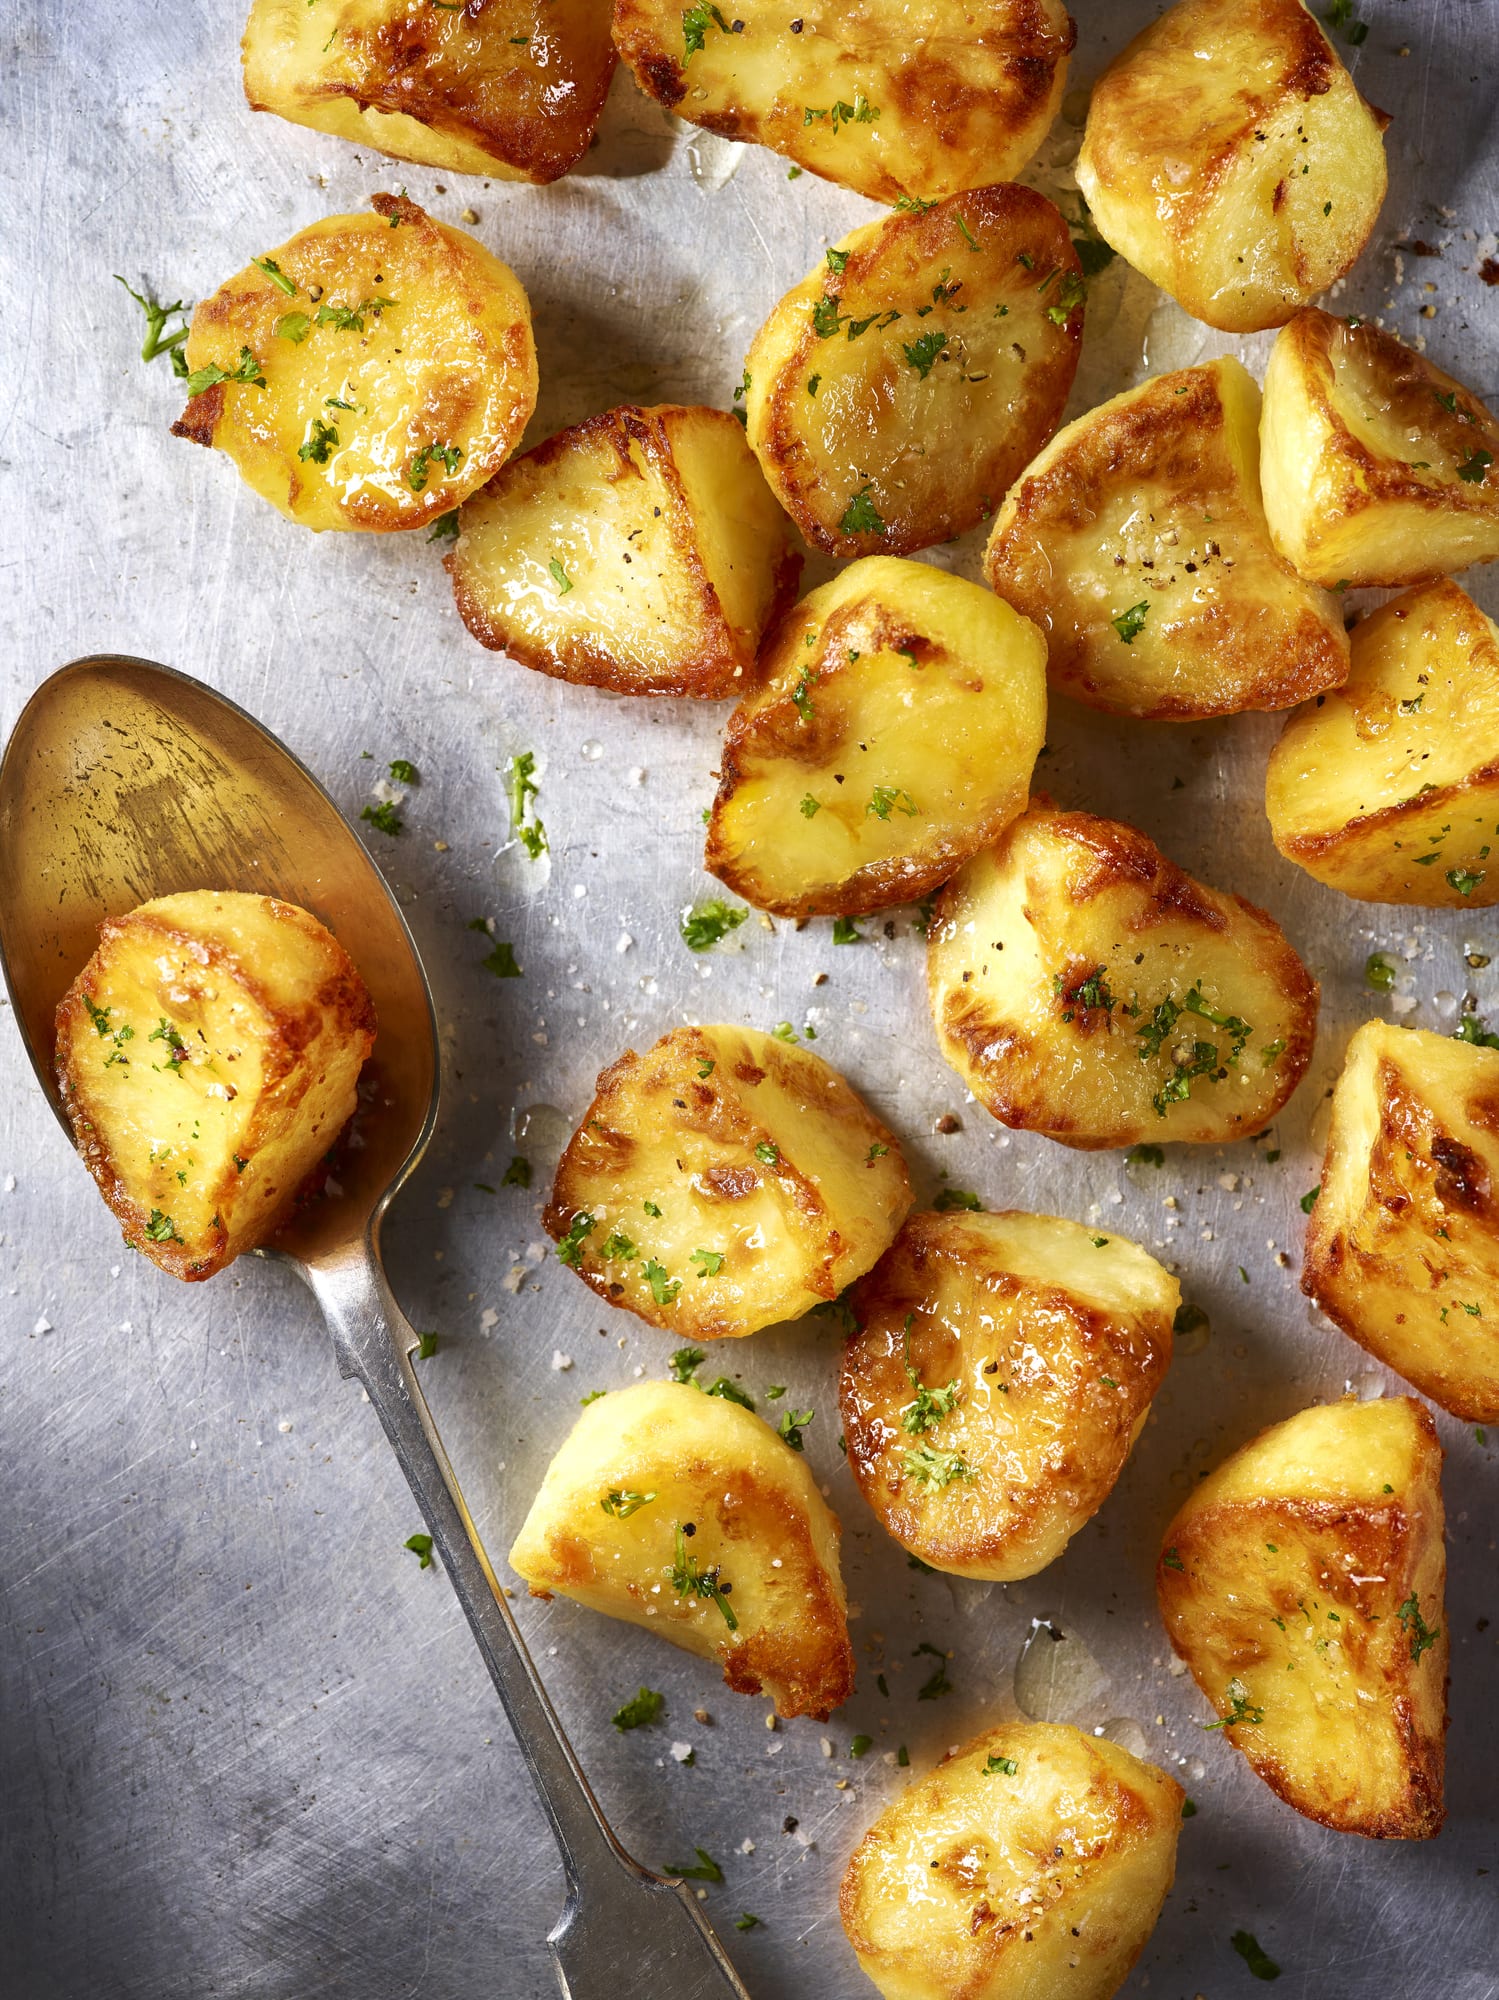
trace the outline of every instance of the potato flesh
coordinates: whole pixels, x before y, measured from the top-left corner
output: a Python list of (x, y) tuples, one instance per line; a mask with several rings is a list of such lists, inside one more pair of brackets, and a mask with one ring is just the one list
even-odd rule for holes
[(1127, 46), (1094, 87), (1076, 175), (1100, 233), (1125, 257), (1199, 319), (1221, 329), (1242, 332), (1276, 326), (1347, 271), (1364, 246), (1385, 197), (1387, 172), (1379, 119), (1365, 104), (1316, 20), (1297, 0), (1182, 0)]
[(1458, 1040), (1371, 1020), (1354, 1034), (1334, 1094), (1321, 1190), (1308, 1230), (1302, 1287), (1344, 1331), (1452, 1414), (1477, 1423), (1499, 1422), (1499, 1209), (1492, 1192), (1499, 1182), (1499, 1053)]
[[(512, 272), (472, 237), (434, 222), (405, 198), (378, 197), (384, 213), (327, 217), (267, 254), (296, 292), (291, 294), (253, 263), (196, 308), (184, 352), (191, 371), (214, 365), (233, 373), (248, 347), (266, 382), (225, 381), (193, 397), (174, 432), (227, 452), (248, 484), (290, 518), (309, 528), (386, 531), (416, 527), (451, 509), (499, 469), (517, 442), (535, 404), (537, 377), (528, 302)], [(358, 312), (363, 327), (316, 322), (318, 312)], [(301, 340), (274, 331), (296, 315), (306, 324)]]
[(1195, 1491), (1167, 1530), (1157, 1586), (1166, 1630), (1205, 1694), (1227, 1721), (1226, 1733), (1266, 1783), (1299, 1812), (1333, 1828), (1383, 1838), (1431, 1838), (1441, 1826), (1447, 1658), (1441, 1452), (1430, 1415), (1410, 1398), (1310, 1408), (1246, 1445)]
[[(550, 1465), (509, 1556), (535, 1595), (562, 1594), (599, 1612), (626, 1620), (722, 1666), (727, 1685), (740, 1693), (770, 1695), (782, 1716), (827, 1715), (853, 1693), (854, 1669), (838, 1555), (840, 1528), (805, 1462), (757, 1415), (690, 1385), (651, 1383), (611, 1391), (585, 1408)], [(723, 1596), (674, 1587), (682, 1554), (699, 1576), (717, 1577)]]
[(1306, 309), (1281, 332), (1267, 364), (1262, 432), (1262, 474), (1266, 509), (1276, 545), (1303, 575), (1324, 583), (1397, 587), (1422, 582), (1499, 555), (1499, 422), (1470, 389), (1368, 322), (1354, 325), (1316, 309)]
[(615, 0), (614, 36), (621, 55), (646, 93), (712, 132), (770, 147), (821, 176), (891, 204), (903, 195), (929, 200), (1018, 173), (1039, 146), (1060, 103), (1075, 32), (1062, 0), (990, 0), (978, 34), (972, 13), (950, 0), (853, 0), (790, 25), (786, 10), (758, 0), (734, 7), (727, 34), (710, 13), (702, 22), (701, 47), (689, 55), (685, 11), (675, 0)]
[(1091, 1739), (1072, 1726), (1017, 1722), (992, 1727), (905, 1790), (874, 1822), (849, 1861), (840, 1892), (841, 1919), (862, 1967), (889, 2000), (1110, 2000), (1149, 1937), (1173, 1878), (1183, 1792), (1174, 1779), (1105, 1738)]
[(564, 1153), (544, 1221), (555, 1241), (564, 1242), (580, 1214), (593, 1225), (581, 1231), (573, 1268), (602, 1298), (678, 1335), (709, 1339), (747, 1334), (833, 1299), (886, 1249), (910, 1206), (909, 1182), (897, 1142), (835, 1071), (814, 1054), (754, 1030), (720, 1026), (672, 1030), (643, 1058), (629, 1052), (599, 1078), (598, 1095)]
[(788, 915), (864, 913), (925, 895), (1023, 809), (1045, 729), (1045, 646), (1035, 628), (981, 588), (931, 566), (878, 557), (857, 562), (807, 598), (777, 628), (760, 662), (760, 683), (730, 719), (707, 842), (706, 867), (754, 905)]
[(1499, 899), (1499, 770), (1491, 748), (1499, 739), (1499, 630), (1455, 584), (1445, 580), (1407, 592), (1361, 621), (1352, 634), (1352, 671), (1343, 688), (1291, 716), (1268, 762), (1266, 800), (1273, 839), (1282, 853), (1322, 881), (1360, 900), (1434, 907), (1489, 906)]
[(1257, 486), (1259, 393), (1241, 363), (1226, 358), (1152, 379), (1070, 424), (1022, 476), (997, 517), (984, 562), (989, 584), (1047, 633), (1052, 683), (1078, 700), (1116, 712), (1179, 721), (1283, 706), (1341, 683), (1348, 669), (1348, 645), (1336, 599), (1302, 581), (1272, 546)]
[(602, 110), (616, 58), (609, 31), (610, 0), (488, 0), (482, 12), (394, 0), (253, 0), (243, 42), (245, 92), (251, 106), (398, 158), (459, 172), (550, 183), (575, 165), (589, 144)]
[(516, 460), (461, 510), (459, 543), (447, 560), (461, 617), (479, 642), (554, 676), (623, 693), (718, 696), (736, 691), (752, 673), (761, 632), (794, 591), (801, 560), (787, 549), (785, 523), (735, 420), (723, 411), (668, 406), (625, 406), (571, 428)]
[[(858, 1330), (846, 1344), (840, 1379), (840, 1404), (850, 1469), (883, 1527), (929, 1566), (961, 1575), (1007, 1581), (1035, 1574), (1055, 1558), (1112, 1491), (1169, 1361), (1180, 1287), (1152, 1258), (1125, 1239), (1054, 1218), (1013, 1212), (1004, 1214), (919, 1214), (908, 1219), (894, 1246), (851, 1295)], [(945, 1414), (936, 1414), (918, 1393), (919, 1382), (944, 1406), (954, 1384), (958, 1395)]]
[[(1001, 1122), (1086, 1148), (1184, 1140), (1219, 1142), (1259, 1130), (1285, 1103), (1305, 1070), (1316, 1025), (1317, 987), (1272, 919), (1242, 899), (1207, 888), (1171, 864), (1143, 835), (1116, 822), (1033, 807), (992, 848), (971, 859), (946, 888), (928, 932), (928, 990), (941, 1051), (978, 1098)], [(1185, 1004), (1195, 990), (1202, 1006), (1248, 1027), (1236, 1057), (1237, 1032)], [(1154, 1047), (1158, 1008), (1179, 1009)]]
[(374, 1012), (357, 973), (333, 938), (307, 912), (269, 898), (204, 890), (160, 898), (103, 927), (100, 945), (58, 1009), (58, 1081), (82, 1155), (130, 1243), (175, 1276), (205, 1279), (270, 1235), (354, 1111), (356, 1080), (374, 1039)]
[(813, 273), (778, 303), (747, 355), (747, 435), (775, 491), (811, 545), (833, 554), (907, 553), (954, 537), (985, 519), (1060, 420), (1078, 363), (1084, 314), (1081, 270), (1064, 220), (1055, 205), (1030, 189), (1000, 184), (960, 194), (924, 213), (895, 215), (850, 232)]

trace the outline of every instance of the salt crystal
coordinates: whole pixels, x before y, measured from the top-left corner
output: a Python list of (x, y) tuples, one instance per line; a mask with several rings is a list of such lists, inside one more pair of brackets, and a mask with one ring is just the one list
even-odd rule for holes
[(565, 1372), (571, 1369), (574, 1365), (572, 1356), (559, 1350), (554, 1350), (551, 1365), (553, 1370), (557, 1372)]

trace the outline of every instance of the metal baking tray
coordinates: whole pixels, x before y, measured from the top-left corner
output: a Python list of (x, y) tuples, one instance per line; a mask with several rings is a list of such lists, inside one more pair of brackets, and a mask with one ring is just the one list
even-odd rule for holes
[[(141, 368), (135, 314), (110, 274), (191, 300), (298, 227), (397, 185), (507, 258), (532, 295), (542, 367), (535, 437), (623, 399), (728, 402), (750, 337), (772, 304), (870, 204), (668, 118), (621, 76), (583, 168), (547, 190), (430, 174), (247, 111), (238, 86), (239, 11), (126, 0), (108, 15), (17, 0), (0, 29), (0, 135), (13, 192), (0, 245), (0, 452), (9, 608), (2, 720), (56, 664), (101, 649), (152, 656), (209, 680), (275, 728), (356, 817), (392, 756), (419, 765), (399, 840), (367, 830), (426, 955), (442, 1024), (446, 1095), (437, 1143), (386, 1232), (391, 1280), (415, 1323), (441, 1334), (422, 1379), (497, 1563), (584, 1392), (665, 1371), (668, 1339), (599, 1304), (544, 1252), (537, 1203), (558, 1149), (603, 1063), (684, 1020), (794, 1021), (904, 1137), (923, 1198), (946, 1176), (991, 1201), (1108, 1223), (1172, 1262), (1212, 1330), (1181, 1349), (1118, 1491), (1052, 1569), (1008, 1589), (916, 1574), (863, 1508), (837, 1450), (834, 1332), (820, 1320), (719, 1347), (709, 1364), (816, 1410), (806, 1449), (842, 1521), (861, 1687), (832, 1723), (781, 1725), (674, 1648), (563, 1602), (520, 1606), (553, 1695), (623, 1840), (657, 1865), (706, 1848), (724, 1867), (709, 1903), (756, 2000), (857, 2000), (870, 1991), (840, 1933), (835, 1890), (849, 1847), (904, 1779), (990, 1719), (1027, 1705), (1110, 1733), (1181, 1775), (1199, 1810), (1184, 1828), (1176, 1886), (1126, 1993), (1224, 2000), (1250, 1989), (1229, 1935), (1247, 1927), (1281, 1966), (1285, 2000), (1493, 2000), (1499, 1976), (1494, 1509), (1498, 1443), (1444, 1418), (1453, 1648), (1447, 1827), (1427, 1845), (1371, 1844), (1302, 1821), (1254, 1779), (1169, 1658), (1150, 1583), (1159, 1528), (1195, 1474), (1263, 1424), (1331, 1394), (1377, 1395), (1394, 1380), (1308, 1310), (1297, 1289), (1302, 1194), (1317, 1180), (1325, 1098), (1351, 1027), (1372, 1013), (1449, 1027), (1466, 992), (1499, 1011), (1499, 913), (1429, 915), (1342, 902), (1274, 855), (1260, 798), (1272, 717), (1186, 728), (1115, 721), (1055, 702), (1041, 780), (1054, 797), (1136, 821), (1187, 867), (1272, 909), (1323, 982), (1322, 1029), (1312, 1071), (1269, 1142), (1171, 1152), (1161, 1171), (1003, 1131), (966, 1098), (934, 1047), (911, 912), (833, 949), (828, 925), (749, 924), (704, 958), (682, 948), (677, 917), (702, 892), (700, 829), (725, 709), (686, 702), (628, 702), (533, 676), (469, 640), (423, 538), (305, 535), (252, 496), (225, 461), (167, 436), (181, 396), (164, 364)], [(399, 1472), (288, 1269), (254, 1259), (191, 1289), (128, 1254), (34, 1087), (7, 1018), (0, 1123), (0, 1578), (0, 1994), (8, 2000), (544, 1999), (553, 1989), (542, 1942), (563, 1893), (551, 1842), (447, 1584), (401, 1548), (417, 1522)], [(1366, 96), (1391, 111), (1389, 200), (1338, 307), (1374, 315), (1491, 398), (1499, 384), (1499, 297), (1480, 278), (1499, 224), (1499, 8), (1490, 0), (1360, 0), (1368, 40), (1345, 53)], [(1213, 336), (1117, 261), (1093, 286), (1075, 411), (1150, 372), (1230, 349), (1260, 369), (1269, 340)], [(1073, 0), (1080, 34), (1066, 110), (1028, 179), (1066, 191), (1089, 79), (1156, 10), (1149, 0)], [(519, 749), (536, 752), (551, 856), (533, 865), (508, 838), (503, 767)], [(667, 1692), (664, 1724), (620, 1735), (610, 1714), (642, 1682)], [(481, 969), (476, 915), (514, 943), (525, 979), (500, 983)], [(922, 1702), (926, 1643), (949, 1652), (950, 1695)], [(1378, 947), (1401, 967), (1391, 994), (1364, 989), (1363, 962)], [(531, 1194), (499, 1185), (514, 1152), (536, 1163)], [(976, 575), (976, 539), (929, 556)], [(1463, 579), (1492, 614), (1499, 577)]]

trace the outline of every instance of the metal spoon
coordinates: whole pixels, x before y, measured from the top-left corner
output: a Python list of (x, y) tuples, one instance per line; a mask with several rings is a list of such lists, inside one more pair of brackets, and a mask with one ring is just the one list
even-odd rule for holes
[(101, 655), (64, 666), (35, 692), (19, 718), (0, 767), (0, 962), (33, 1065), (55, 1113), (67, 1129), (53, 1071), (54, 1008), (96, 945), (99, 923), (158, 895), (200, 887), (274, 894), (312, 911), (336, 934), (370, 986), (380, 1029), (370, 1068), (376, 1099), (361, 1128), (364, 1144), (340, 1168), (341, 1192), (309, 1206), (273, 1244), (306, 1278), (331, 1328), (340, 1371), (361, 1381), (392, 1444), (477, 1640), (560, 1846), (567, 1883), (566, 1907), (548, 1939), (564, 1996), (577, 2000), (749, 2000), (690, 1889), (645, 1870), (617, 1842), (573, 1753), (496, 1581), (410, 1364), (419, 1339), (397, 1307), (381, 1268), (380, 1227), (389, 1204), (421, 1156), (435, 1125), (439, 1092), (436, 1028), (428, 983), (403, 917), (377, 869), (322, 787), (283, 746), (244, 711), (189, 677), (143, 660)]

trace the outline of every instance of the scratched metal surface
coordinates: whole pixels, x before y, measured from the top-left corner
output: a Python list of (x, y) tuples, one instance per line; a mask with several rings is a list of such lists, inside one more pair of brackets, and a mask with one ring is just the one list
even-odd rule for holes
[[(765, 1729), (765, 1704), (732, 1697), (686, 1656), (566, 1604), (521, 1607), (556, 1700), (624, 1840), (657, 1864), (707, 1848), (726, 1870), (710, 1901), (757, 2000), (851, 2000), (868, 1990), (840, 1934), (834, 1894), (847, 1849), (897, 1784), (896, 1745), (919, 1767), (1013, 1702), (1013, 1663), (1035, 1617), (1080, 1638), (1104, 1676), (1060, 1711), (1118, 1732), (1185, 1778), (1200, 1812), (1184, 1829), (1176, 1891), (1126, 1991), (1218, 2000), (1247, 1988), (1228, 1936), (1247, 1926), (1282, 1965), (1287, 2000), (1485, 2000), (1499, 1992), (1495, 1836), (1494, 1448), (1447, 1418), (1453, 1668), (1448, 1825), (1435, 1844), (1374, 1846), (1313, 1827), (1276, 1803), (1217, 1734), (1189, 1682), (1168, 1670), (1149, 1582), (1158, 1529), (1195, 1470), (1308, 1400), (1386, 1379), (1298, 1298), (1299, 1196), (1317, 1177), (1318, 1108), (1352, 1025), (1374, 1010), (1441, 1027), (1466, 989), (1499, 1008), (1499, 917), (1420, 917), (1340, 902), (1273, 856), (1259, 798), (1270, 719), (1185, 730), (1110, 722), (1057, 703), (1044, 779), (1056, 797), (1136, 819), (1187, 866), (1274, 909), (1323, 980), (1323, 1027), (1312, 1073), (1276, 1133), (1283, 1158), (1178, 1148), (1160, 1173), (1002, 1133), (964, 1098), (932, 1046), (912, 926), (836, 952), (826, 928), (745, 927), (736, 950), (693, 959), (676, 938), (676, 913), (703, 889), (698, 840), (722, 710), (667, 702), (629, 705), (532, 677), (467, 640), (434, 552), (418, 540), (305, 535), (253, 498), (225, 461), (166, 435), (180, 397), (165, 365), (139, 366), (139, 330), (111, 272), (191, 299), (310, 220), (400, 182), (449, 221), (475, 206), (478, 234), (516, 267), (535, 305), (543, 381), (535, 435), (624, 398), (726, 401), (762, 314), (868, 206), (764, 155), (695, 141), (619, 81), (586, 169), (548, 191), (447, 180), (248, 113), (237, 88), (237, 12), (132, 0), (110, 13), (13, 2), (0, 29), (0, 134), (12, 190), (0, 246), (0, 476), (4, 476), (5, 722), (45, 670), (92, 649), (135, 651), (195, 672), (260, 714), (356, 814), (392, 755), (420, 765), (400, 841), (369, 835), (425, 950), (443, 1026), (446, 1101), (436, 1146), (389, 1230), (390, 1273), (415, 1322), (442, 1335), (423, 1375), (483, 1531), (499, 1558), (583, 1392), (663, 1370), (669, 1341), (594, 1302), (540, 1250), (536, 1196), (487, 1192), (517, 1150), (545, 1174), (602, 1061), (686, 1018), (814, 1021), (823, 1051), (903, 1134), (924, 1195), (943, 1172), (991, 1200), (1108, 1221), (1171, 1260), (1213, 1323), (1202, 1350), (1179, 1356), (1117, 1494), (1053, 1569), (1020, 1587), (983, 1589), (916, 1575), (870, 1522), (837, 1453), (833, 1341), (816, 1322), (724, 1348), (710, 1362), (816, 1409), (807, 1449), (842, 1518), (862, 1687), (832, 1725)], [(551, 1991), (542, 1939), (561, 1902), (554, 1853), (446, 1584), (401, 1549), (415, 1515), (366, 1406), (337, 1377), (309, 1301), (287, 1268), (252, 1260), (203, 1289), (178, 1286), (126, 1252), (32, 1085), (9, 1018), (0, 1029), (0, 1483), (0, 1994), (6, 2000), (531, 1998)], [(1365, 0), (1359, 83), (1392, 113), (1390, 200), (1342, 299), (1410, 336), (1489, 397), (1499, 388), (1498, 298), (1475, 275), (1499, 224), (1499, 148), (1491, 119), (1499, 10), (1481, 0)], [(1077, 407), (1153, 370), (1225, 347), (1117, 264), (1095, 287)], [(534, 866), (508, 845), (500, 768), (519, 747), (538, 752), (551, 859)], [(1153, 8), (1080, 0), (1080, 86)], [(517, 947), (524, 983), (493, 982), (466, 923), (482, 913)], [(621, 1736), (608, 1717), (641, 1682), (667, 1692), (667, 1723)], [(949, 1698), (918, 1702), (921, 1642), (951, 1650)], [(1063, 186), (1078, 130), (1063, 118), (1035, 177)], [(1360, 969), (1375, 946), (1401, 962), (1393, 996), (1365, 993)], [(1466, 580), (1497, 611), (1495, 578)]]

